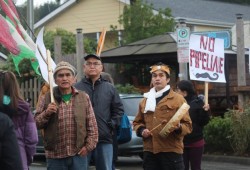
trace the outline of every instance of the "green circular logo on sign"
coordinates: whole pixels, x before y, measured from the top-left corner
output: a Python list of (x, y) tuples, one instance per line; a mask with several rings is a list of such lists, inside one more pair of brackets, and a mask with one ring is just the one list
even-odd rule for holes
[(178, 34), (180, 38), (186, 38), (188, 35), (188, 31), (186, 29), (183, 29), (179, 30)]

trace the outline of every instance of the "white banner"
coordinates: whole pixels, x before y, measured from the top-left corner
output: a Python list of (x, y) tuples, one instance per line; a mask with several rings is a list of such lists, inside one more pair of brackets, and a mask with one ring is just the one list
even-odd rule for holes
[(224, 55), (224, 40), (222, 39), (215, 38), (197, 35), (192, 34), (190, 37), (189, 54), (189, 71), (190, 79), (193, 80), (203, 81), (210, 82), (220, 82), (224, 83), (226, 82), (225, 77), (224, 62), (225, 64)]
[[(41, 27), (43, 28), (39, 31), (36, 41), (37, 48), (36, 49), (36, 57), (39, 63), (40, 69), (43, 78), (48, 84), (49, 82), (48, 74), (49, 76), (48, 69), (47, 60), (46, 47), (45, 47), (43, 39), (44, 27)], [(54, 70), (56, 66), (55, 62), (51, 59), (52, 66), (52, 70)], [(57, 86), (56, 85), (53, 81), (53, 86)]]

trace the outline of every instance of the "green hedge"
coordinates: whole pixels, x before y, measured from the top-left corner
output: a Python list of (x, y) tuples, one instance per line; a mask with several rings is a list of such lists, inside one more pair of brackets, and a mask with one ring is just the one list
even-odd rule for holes
[(232, 132), (231, 129), (232, 124), (231, 119), (230, 117), (226, 116), (224, 118), (220, 117), (215, 117), (211, 118), (210, 122), (205, 126), (204, 131), (204, 137), (206, 142), (205, 149), (206, 152), (232, 152), (232, 149), (230, 143), (230, 136)]
[(205, 126), (204, 131), (204, 137), (206, 142), (205, 151), (205, 152), (222, 153), (232, 153), (235, 155), (246, 155), (250, 150), (250, 105), (246, 105), (242, 110), (228, 110), (224, 115), (224, 117), (213, 117), (207, 125)]
[(123, 85), (119, 84), (116, 84), (115, 86), (118, 92), (122, 94), (140, 94), (140, 90), (133, 86), (134, 85), (128, 84)]

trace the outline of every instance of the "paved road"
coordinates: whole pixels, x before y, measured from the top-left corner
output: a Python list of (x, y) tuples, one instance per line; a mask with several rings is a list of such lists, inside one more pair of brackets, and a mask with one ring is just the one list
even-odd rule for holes
[[(250, 169), (250, 165), (244, 164), (238, 164), (239, 161), (235, 161), (229, 162), (228, 161), (222, 162), (221, 161), (219, 162), (212, 159), (208, 160), (206, 160), (202, 161), (202, 170), (248, 170)], [(119, 157), (119, 160), (117, 164), (117, 169), (122, 170), (142, 170), (142, 160), (138, 157)], [(38, 159), (40, 160), (35, 160), (35, 161), (30, 169), (31, 170), (46, 170), (45, 163), (46, 162), (42, 159)], [(91, 170), (95, 170), (94, 166), (93, 168), (92, 166)]]

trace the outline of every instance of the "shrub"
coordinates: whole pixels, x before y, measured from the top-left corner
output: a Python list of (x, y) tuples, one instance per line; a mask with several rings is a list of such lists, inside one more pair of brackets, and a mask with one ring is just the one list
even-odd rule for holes
[(120, 84), (115, 85), (116, 88), (119, 93), (128, 94), (140, 94), (140, 90), (133, 86), (134, 85), (127, 84), (124, 86)]
[(204, 129), (204, 135), (206, 142), (206, 146), (205, 148), (206, 152), (217, 152), (221, 153), (230, 152), (234, 153), (234, 155), (238, 155), (241, 156), (247, 154), (248, 151), (249, 153), (250, 147), (249, 143), (250, 139), (250, 105), (246, 105), (242, 110), (229, 110), (225, 113), (224, 114), (224, 118), (220, 117), (213, 117)]
[(204, 131), (204, 137), (206, 142), (206, 146), (205, 148), (206, 152), (232, 152), (232, 149), (230, 143), (229, 138), (232, 132), (231, 128), (232, 124), (230, 116), (225, 115), (224, 118), (220, 117), (213, 117), (207, 125), (205, 126)]
[(232, 123), (232, 127), (230, 139), (231, 145), (236, 155), (244, 155), (247, 151), (249, 147), (250, 133), (250, 106), (248, 105), (247, 105), (241, 110), (230, 110), (226, 113), (229, 114), (231, 117)]

